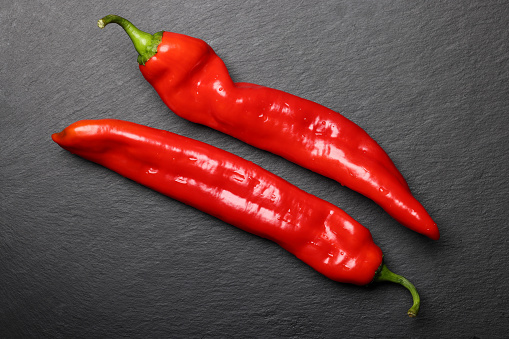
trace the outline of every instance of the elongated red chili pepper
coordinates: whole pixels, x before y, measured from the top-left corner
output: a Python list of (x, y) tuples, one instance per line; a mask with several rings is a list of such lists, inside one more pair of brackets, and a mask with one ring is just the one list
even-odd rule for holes
[(112, 22), (121, 25), (129, 35), (138, 53), (139, 68), (146, 80), (153, 86), (167, 106), (178, 115), (191, 121), (209, 126), (257, 147), (274, 153), (311, 170), (333, 179), (373, 200), (400, 223), (433, 239), (439, 239), (439, 231), (436, 224), (424, 208), (413, 196), (405, 180), (384, 150), (360, 127), (340, 114), (314, 102), (274, 89), (247, 83), (233, 83), (223, 62), (204, 41), (184, 35), (167, 32), (159, 32), (153, 35), (141, 31), (125, 19), (114, 15), (109, 15), (97, 22), (101, 28)]
[(205, 212), (246, 231), (274, 241), (322, 274), (336, 281), (361, 285), (376, 281), (391, 281), (403, 285), (411, 292), (414, 302), (408, 314), (415, 317), (419, 309), (420, 299), (415, 287), (406, 279), (389, 271), (383, 263), (382, 251), (374, 243), (370, 232), (341, 209), (317, 197), (303, 191), (281, 178), (242, 158), (204, 143), (165, 131), (125, 121), (108, 119), (104, 120), (83, 120), (70, 125), (61, 132), (52, 135), (53, 140), (65, 149), (84, 158), (95, 162), (139, 183)]

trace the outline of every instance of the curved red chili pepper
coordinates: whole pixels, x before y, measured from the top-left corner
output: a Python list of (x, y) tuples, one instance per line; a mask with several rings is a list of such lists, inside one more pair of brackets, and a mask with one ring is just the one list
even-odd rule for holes
[(436, 224), (424, 208), (413, 196), (405, 180), (384, 150), (360, 127), (340, 114), (314, 102), (272, 88), (246, 83), (234, 83), (224, 63), (204, 41), (177, 33), (161, 32), (151, 35), (139, 30), (126, 19), (110, 14), (98, 22), (100, 28), (112, 22), (119, 24), (126, 30), (139, 54), (140, 70), (147, 81), (153, 86), (167, 106), (178, 115), (188, 120), (208, 126), (237, 138), (256, 147), (272, 152), (311, 170), (333, 179), (373, 200), (400, 223), (435, 240), (439, 238), (439, 231)]
[(382, 261), (382, 251), (374, 243), (370, 232), (341, 209), (317, 197), (303, 191), (281, 178), (242, 158), (204, 143), (165, 131), (125, 121), (107, 119), (103, 120), (83, 120), (70, 125), (61, 132), (52, 135), (53, 140), (65, 149), (84, 158), (95, 162), (139, 183), (205, 212), (246, 231), (274, 241), (322, 274), (336, 281), (361, 285), (366, 285), (373, 281), (390, 281), (402, 284), (412, 293), (414, 303), (409, 312), (409, 316), (415, 316), (419, 310), (420, 299), (414, 286), (406, 279), (389, 271)]

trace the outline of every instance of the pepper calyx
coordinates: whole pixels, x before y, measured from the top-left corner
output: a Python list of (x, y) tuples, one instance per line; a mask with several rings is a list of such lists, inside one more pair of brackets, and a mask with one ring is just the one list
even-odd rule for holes
[(115, 23), (121, 26), (128, 35), (132, 42), (136, 50), (139, 54), (137, 60), (140, 65), (143, 65), (157, 53), (157, 49), (162, 40), (163, 31), (152, 34), (147, 33), (140, 30), (129, 21), (126, 19), (116, 15), (107, 15), (97, 22), (98, 27), (102, 29), (103, 28), (110, 23)]
[(162, 31), (155, 33), (151, 36), (153, 37), (150, 44), (146, 46), (145, 53), (142, 54), (140, 53), (137, 58), (137, 62), (141, 65), (145, 65), (146, 62), (155, 55), (156, 55), (158, 47), (162, 40), (163, 31)]

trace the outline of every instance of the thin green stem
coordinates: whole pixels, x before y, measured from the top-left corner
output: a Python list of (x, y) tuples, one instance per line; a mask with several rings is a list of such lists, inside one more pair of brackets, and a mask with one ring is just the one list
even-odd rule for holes
[(157, 48), (161, 41), (162, 37), (162, 32), (151, 34), (141, 31), (129, 21), (126, 19), (116, 15), (108, 15), (98, 21), (98, 27), (102, 29), (103, 28), (110, 23), (115, 23), (121, 26), (125, 31), (127, 33), (139, 55), (138, 60), (139, 64), (143, 65), (153, 56), (157, 53)]
[(414, 285), (410, 281), (403, 277), (390, 271), (384, 263), (381, 268), (374, 280), (376, 282), (380, 282), (384, 281), (397, 283), (403, 286), (409, 290), (412, 296), (413, 300), (413, 306), (408, 310), (408, 314), (411, 318), (417, 316), (419, 310), (420, 304), (420, 297)]

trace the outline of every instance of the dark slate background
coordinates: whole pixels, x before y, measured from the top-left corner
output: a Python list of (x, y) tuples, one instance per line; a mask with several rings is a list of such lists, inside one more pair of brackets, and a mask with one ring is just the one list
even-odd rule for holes
[[(22, 0), (2, 2), (0, 9), (0, 108), (1, 114), (0, 189), (0, 337), (113, 338), (119, 337), (186, 338), (218, 337), (393, 338), (500, 338), (508, 336), (508, 212), (509, 6), (507, 1), (246, 1), (62, 1)], [(312, 193), (338, 205), (371, 230), (392, 269), (413, 281), (422, 295), (421, 314), (413, 320), (405, 316), (412, 300), (404, 288), (389, 283), (370, 288), (336, 283), (320, 275), (271, 242), (258, 238), (61, 150), (49, 137), (74, 121), (88, 118), (119, 118), (179, 133), (230, 151), (256, 163)], [(137, 70), (136, 54), (128, 38), (117, 25), (100, 30), (95, 21), (110, 12), (127, 17), (145, 31), (170, 30), (205, 39), (224, 60), (234, 80), (251, 82), (277, 88), (318, 102), (342, 113), (365, 129), (392, 157), (418, 198), (438, 223), (443, 237), (435, 243), (399, 225), (370, 200), (330, 180), (208, 128), (185, 121), (169, 111)]]

